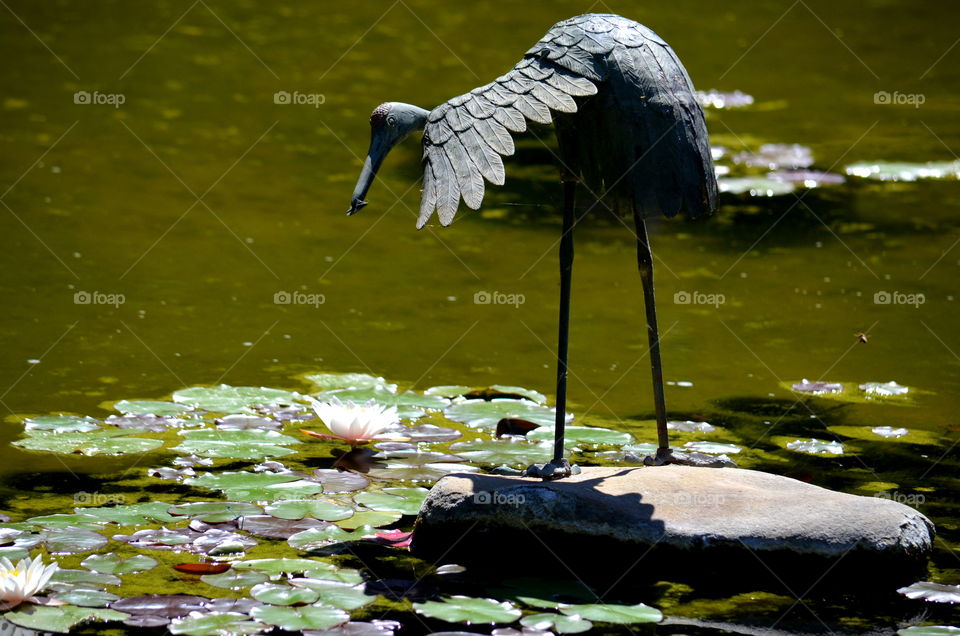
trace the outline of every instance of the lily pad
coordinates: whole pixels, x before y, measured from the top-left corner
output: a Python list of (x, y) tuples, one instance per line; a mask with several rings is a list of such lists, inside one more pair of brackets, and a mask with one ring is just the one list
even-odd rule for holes
[(807, 454), (816, 455), (833, 455), (838, 456), (844, 454), (844, 447), (840, 442), (829, 440), (823, 440), (811, 438), (806, 440), (796, 440), (787, 442), (785, 446), (787, 449)]
[(911, 599), (918, 599), (930, 602), (951, 604), (960, 602), (960, 585), (949, 585), (922, 581), (896, 590), (901, 594)]
[(846, 174), (866, 179), (885, 181), (906, 181), (910, 182), (925, 179), (955, 179), (960, 178), (960, 160), (919, 163), (880, 161), (855, 163), (845, 167)]
[(292, 548), (308, 551), (320, 550), (336, 543), (358, 540), (374, 534), (374, 529), (368, 526), (359, 528), (351, 532), (336, 525), (332, 525), (327, 527), (311, 529), (295, 534), (288, 538), (287, 542)]
[(148, 503), (90, 508), (75, 508), (75, 511), (95, 517), (102, 522), (111, 522), (122, 526), (131, 525), (141, 525), (156, 522), (169, 522), (175, 520), (167, 511), (169, 504), (164, 502), (148, 502)]
[(366, 488), (370, 483), (368, 479), (362, 475), (348, 471), (343, 471), (332, 469), (318, 469), (311, 472), (307, 478), (318, 482), (322, 484), (324, 488), (323, 492), (328, 493), (335, 493), (350, 492)]
[(239, 529), (256, 536), (279, 539), (286, 539), (295, 534), (312, 528), (329, 526), (328, 522), (310, 518), (296, 519), (292, 520), (279, 518), (269, 515), (242, 516), (238, 525)]
[(145, 555), (135, 555), (127, 559), (123, 559), (114, 553), (90, 555), (81, 562), (82, 566), (94, 571), (109, 574), (125, 574), (146, 571), (156, 566), (158, 562), (154, 559)]
[(278, 502), (265, 507), (265, 512), (278, 518), (291, 520), (311, 517), (326, 521), (337, 521), (351, 517), (354, 513), (352, 508), (334, 502), (317, 499), (296, 499)]
[(709, 454), (736, 454), (741, 452), (741, 448), (737, 445), (703, 441), (692, 441), (684, 444), (684, 448), (697, 452)]
[(60, 415), (56, 416), (43, 416), (26, 419), (24, 423), (26, 431), (46, 431), (58, 433), (80, 433), (93, 431), (99, 429), (99, 422), (89, 417)]
[(64, 568), (56, 570), (50, 580), (50, 586), (54, 589), (67, 589), (78, 586), (93, 586), (97, 587), (116, 586), (121, 584), (121, 579), (113, 574), (103, 573), (86, 570)]
[(60, 433), (45, 431), (36, 431), (29, 437), (15, 441), (12, 444), (28, 450), (64, 454), (81, 454), (86, 456), (132, 454), (149, 452), (163, 446), (162, 440), (132, 437), (133, 434), (144, 432), (139, 429), (101, 429), (96, 431), (81, 433)]
[(307, 630), (327, 630), (349, 621), (350, 615), (342, 610), (321, 605), (314, 605), (296, 608), (272, 606), (257, 607), (250, 611), (250, 615), (256, 619), (292, 632)]
[(846, 179), (841, 175), (833, 173), (815, 170), (780, 170), (771, 172), (767, 176), (772, 179), (789, 183), (793, 183), (808, 188), (814, 188), (826, 185), (839, 185), (845, 183)]
[(448, 442), (453, 441), (461, 437), (462, 433), (454, 429), (424, 423), (416, 425), (406, 425), (400, 424), (393, 428), (389, 429), (389, 433), (396, 433), (402, 437), (409, 439), (412, 443), (427, 442)]
[(194, 502), (170, 506), (169, 511), (171, 515), (180, 516), (186, 516), (206, 522), (215, 523), (231, 521), (240, 517), (248, 515), (258, 515), (264, 512), (261, 507), (245, 502), (229, 502)]
[(841, 393), (844, 389), (843, 384), (820, 381), (816, 381), (812, 382), (804, 378), (802, 381), (791, 385), (791, 389), (797, 392), (814, 394), (815, 395), (835, 393)]
[(194, 387), (178, 391), (173, 394), (174, 402), (187, 404), (195, 408), (217, 413), (250, 413), (253, 406), (262, 405), (292, 404), (297, 402), (299, 398), (298, 394), (289, 391), (260, 387), (234, 387), (226, 385), (221, 385), (217, 387)]
[(467, 459), (474, 462), (492, 465), (526, 466), (535, 463), (549, 462), (553, 455), (553, 448), (550, 442), (533, 443), (524, 441), (506, 440), (473, 440), (454, 444), (450, 448)]
[(484, 598), (474, 598), (463, 596), (454, 596), (439, 601), (428, 601), (421, 603), (414, 603), (413, 607), (416, 612), (425, 616), (451, 622), (474, 624), (486, 624), (511, 623), (517, 620), (521, 615), (521, 611), (510, 602)]
[(300, 479), (300, 475), (290, 472), (282, 473), (239, 471), (229, 472), (208, 472), (198, 477), (185, 480), (185, 484), (214, 490), (226, 491), (237, 488), (247, 489), (252, 488), (262, 488), (278, 484), (288, 483)]
[[(312, 559), (292, 558), (272, 558), (270, 559), (257, 559), (233, 562), (233, 568), (238, 571), (251, 570), (261, 572), (272, 577), (288, 574), (302, 574), (308, 578), (341, 581), (351, 583), (361, 583), (362, 578), (357, 570), (346, 568), (340, 568), (334, 564), (324, 561)], [(338, 527), (330, 526), (334, 530), (343, 533)]]
[(264, 430), (279, 431), (282, 427), (282, 423), (276, 420), (256, 415), (240, 414), (233, 414), (222, 417), (216, 420), (216, 427), (221, 430)]
[[(469, 400), (449, 406), (444, 412), (444, 416), (450, 420), (463, 423), (474, 428), (494, 430), (500, 419), (507, 418), (517, 418), (527, 420), (542, 426), (554, 426), (556, 416), (553, 408), (545, 407), (529, 401), (499, 398), (490, 400)], [(573, 415), (568, 413), (568, 421), (572, 421)]]
[(442, 385), (429, 388), (423, 391), (425, 395), (434, 395), (447, 398), (453, 398), (458, 397), (470, 391), (472, 387), (461, 385)]
[(43, 541), (48, 552), (58, 554), (62, 553), (69, 554), (94, 551), (104, 547), (108, 542), (107, 538), (100, 534), (86, 529), (69, 526), (64, 528), (56, 528), (47, 530), (42, 533)]
[(703, 107), (710, 107), (720, 109), (739, 108), (749, 106), (754, 103), (754, 97), (739, 90), (735, 90), (731, 92), (725, 92), (712, 89), (707, 91), (697, 91), (696, 94), (697, 99)]
[(186, 617), (175, 619), (169, 624), (169, 631), (174, 634), (186, 634), (190, 636), (230, 636), (261, 633), (269, 630), (270, 626), (260, 622), (250, 620), (249, 615), (232, 612), (194, 612)]
[(788, 144), (775, 143), (771, 144), (763, 144), (756, 152), (743, 152), (735, 154), (731, 158), (736, 163), (752, 167), (759, 167), (771, 170), (807, 168), (813, 165), (814, 160), (810, 148), (797, 144)]
[(389, 525), (399, 520), (402, 516), (401, 512), (393, 511), (361, 510), (356, 512), (349, 518), (335, 522), (337, 526), (349, 530), (353, 530), (365, 527), (381, 527)]
[(369, 473), (372, 477), (397, 481), (422, 482), (435, 482), (447, 474), (465, 472), (476, 472), (480, 470), (478, 466), (460, 463), (447, 462), (420, 463), (410, 458), (393, 461), (388, 461), (383, 468), (370, 469)]
[(744, 194), (755, 197), (771, 197), (789, 194), (795, 190), (796, 186), (792, 183), (764, 177), (719, 177), (717, 180), (719, 192), (740, 195)]
[(715, 431), (716, 427), (706, 422), (686, 420), (684, 421), (671, 421), (667, 422), (667, 428), (670, 430), (674, 430), (680, 432), (695, 433), (710, 433)]
[(593, 625), (590, 621), (574, 616), (569, 616), (561, 614), (541, 613), (523, 616), (520, 621), (521, 625), (532, 629), (545, 631), (550, 630), (560, 634), (570, 634), (581, 633), (591, 629)]
[(126, 415), (145, 415), (168, 416), (178, 416), (189, 412), (193, 409), (187, 404), (162, 401), (142, 400), (121, 400), (113, 405), (116, 410)]
[(233, 568), (220, 574), (210, 574), (201, 576), (200, 580), (205, 583), (219, 588), (235, 590), (247, 588), (267, 581), (269, 577), (266, 573), (255, 570), (239, 570)]
[(296, 452), (281, 445), (300, 443), (297, 439), (272, 431), (252, 430), (228, 431), (209, 429), (188, 430), (181, 433), (186, 440), (172, 450), (204, 457), (255, 460), (259, 460), (269, 457), (284, 456)]
[(355, 501), (373, 510), (384, 511), (395, 511), (405, 515), (417, 515), (429, 491), (424, 488), (409, 488), (389, 487), (379, 492), (363, 492), (354, 496)]
[(913, 626), (901, 629), (896, 633), (901, 636), (955, 636), (960, 634), (960, 627), (950, 626)]
[(894, 381), (890, 381), (885, 383), (875, 382), (870, 382), (859, 385), (859, 389), (867, 394), (882, 397), (892, 397), (906, 395), (909, 391), (908, 387), (900, 385)]
[(318, 373), (305, 376), (306, 380), (314, 384), (319, 391), (327, 391), (337, 389), (357, 389), (380, 388), (392, 393), (396, 393), (397, 385), (388, 383), (384, 378), (361, 373)]
[[(620, 445), (629, 444), (634, 441), (630, 434), (602, 428), (578, 426), (565, 426), (564, 441), (565, 446), (585, 444), (590, 445)], [(527, 434), (527, 440), (534, 442), (539, 441), (554, 441), (554, 426), (545, 426), (534, 430)]]
[(641, 603), (634, 605), (592, 604), (562, 605), (559, 608), (561, 612), (569, 616), (577, 616), (583, 619), (599, 622), (621, 624), (652, 623), (661, 621), (664, 615), (658, 610)]
[(324, 579), (302, 578), (295, 578), (288, 581), (290, 585), (311, 590), (316, 593), (320, 603), (329, 606), (349, 611), (368, 605), (376, 599), (376, 595), (366, 594), (364, 585)]
[(112, 602), (120, 598), (118, 595), (101, 590), (77, 587), (73, 589), (60, 592), (56, 592), (53, 596), (56, 600), (73, 605), (83, 607), (105, 607)]
[(68, 632), (74, 627), (82, 623), (95, 620), (102, 621), (116, 621), (126, 619), (126, 614), (109, 609), (80, 607), (68, 605), (57, 607), (27, 605), (16, 611), (3, 614), (4, 619), (19, 626), (40, 631), (64, 633)]
[(884, 438), (894, 438), (894, 439), (902, 437), (908, 434), (909, 430), (905, 428), (894, 428), (887, 426), (878, 426), (870, 429), (874, 434)]
[(262, 602), (274, 605), (300, 605), (314, 603), (319, 599), (319, 593), (311, 589), (294, 587), (284, 584), (278, 584), (267, 582), (256, 585), (249, 591), (253, 598)]

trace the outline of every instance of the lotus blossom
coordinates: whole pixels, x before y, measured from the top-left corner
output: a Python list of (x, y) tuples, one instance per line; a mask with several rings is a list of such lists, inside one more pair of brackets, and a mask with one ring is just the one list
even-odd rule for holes
[(15, 607), (26, 601), (31, 601), (35, 595), (46, 587), (53, 574), (60, 568), (55, 562), (45, 566), (40, 556), (35, 559), (22, 559), (15, 565), (6, 557), (0, 558), (0, 610), (7, 610)]
[(313, 400), (313, 409), (333, 435), (327, 435), (306, 431), (302, 432), (317, 437), (339, 439), (355, 446), (377, 439), (384, 439), (380, 435), (383, 431), (400, 420), (396, 407), (385, 407), (372, 400), (361, 406), (350, 401), (344, 403), (334, 397), (329, 401), (324, 402)]

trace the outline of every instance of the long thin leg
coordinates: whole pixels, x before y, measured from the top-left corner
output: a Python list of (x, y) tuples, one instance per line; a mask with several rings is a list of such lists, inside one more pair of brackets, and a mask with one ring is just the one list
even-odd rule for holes
[(642, 282), (649, 342), (649, 349), (652, 371), (653, 388), (658, 437), (658, 456), (667, 453), (669, 448), (660, 348), (655, 301), (652, 253), (644, 221), (635, 208), (633, 212), (637, 235), (637, 249), (638, 267)]
[(560, 246), (560, 298), (558, 340), (558, 353), (556, 403), (555, 442), (553, 464), (560, 465), (564, 457), (564, 438), (566, 411), (566, 396), (568, 369), (568, 341), (572, 269), (574, 257), (574, 249), (573, 234), (575, 222), (574, 214), (576, 181), (569, 178), (564, 180), (564, 198), (563, 231)]

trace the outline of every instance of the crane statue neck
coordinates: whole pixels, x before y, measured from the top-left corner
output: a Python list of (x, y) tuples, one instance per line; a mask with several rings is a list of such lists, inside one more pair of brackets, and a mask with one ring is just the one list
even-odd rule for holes
[(426, 125), (429, 111), (410, 104), (395, 102), (387, 102), (377, 107), (373, 112), (370, 119), (371, 131), (371, 140), (370, 147), (352, 197), (351, 204), (347, 214), (352, 215), (368, 204), (364, 199), (383, 161), (392, 148), (401, 142), (414, 132), (423, 131)]

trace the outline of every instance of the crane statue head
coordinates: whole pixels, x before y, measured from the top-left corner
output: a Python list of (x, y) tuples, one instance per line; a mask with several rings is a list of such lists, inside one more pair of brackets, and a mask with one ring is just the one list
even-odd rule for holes
[(368, 204), (363, 200), (384, 159), (392, 148), (414, 132), (423, 130), (426, 124), (429, 111), (410, 104), (395, 102), (387, 102), (378, 106), (373, 112), (370, 118), (371, 130), (371, 141), (368, 153), (352, 197), (351, 204), (347, 214), (352, 215)]

